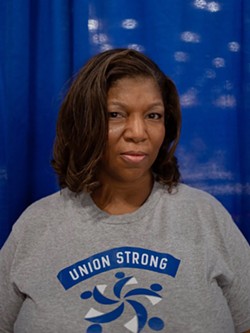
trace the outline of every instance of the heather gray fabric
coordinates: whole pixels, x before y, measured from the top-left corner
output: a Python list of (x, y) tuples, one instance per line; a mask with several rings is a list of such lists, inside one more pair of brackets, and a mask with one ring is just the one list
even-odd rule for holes
[(144, 205), (134, 213), (115, 216), (110, 216), (96, 207), (88, 195), (76, 196), (66, 189), (43, 199), (30, 206), (17, 221), (9, 238), (1, 251), (0, 264), (0, 332), (28, 333), (63, 333), (104, 332), (124, 333), (135, 332), (182, 332), (225, 333), (242, 332), (250, 328), (250, 255), (249, 246), (221, 204), (204, 192), (182, 185), (172, 194), (156, 182), (152, 192)]

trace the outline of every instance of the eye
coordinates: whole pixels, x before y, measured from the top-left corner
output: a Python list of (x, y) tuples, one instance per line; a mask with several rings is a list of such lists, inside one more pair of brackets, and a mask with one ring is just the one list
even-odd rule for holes
[(109, 114), (108, 112), (109, 118), (115, 118), (119, 117), (119, 113), (117, 112), (109, 112)]
[(161, 113), (152, 112), (154, 113), (150, 113), (146, 116), (150, 119), (155, 120), (161, 119), (163, 116)]
[(120, 120), (126, 116), (124, 113), (124, 112), (109, 111), (108, 114), (109, 119), (116, 119)]

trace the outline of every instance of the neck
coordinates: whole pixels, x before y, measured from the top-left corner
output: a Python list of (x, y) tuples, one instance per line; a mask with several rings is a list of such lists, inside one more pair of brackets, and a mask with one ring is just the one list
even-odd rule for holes
[(132, 183), (128, 183), (112, 182), (112, 184), (109, 182), (102, 182), (102, 185), (92, 193), (92, 198), (95, 203), (99, 208), (108, 213), (114, 215), (118, 215), (132, 212), (138, 209), (147, 199), (151, 192), (154, 182), (153, 177), (149, 176), (151, 177)]

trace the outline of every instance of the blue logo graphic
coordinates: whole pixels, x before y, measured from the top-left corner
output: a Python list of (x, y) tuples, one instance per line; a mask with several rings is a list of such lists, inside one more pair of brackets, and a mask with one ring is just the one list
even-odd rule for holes
[(89, 333), (102, 333), (103, 329), (102, 325), (112, 322), (122, 316), (126, 307), (128, 306), (132, 308), (134, 315), (131, 319), (123, 324), (127, 330), (133, 333), (138, 333), (142, 331), (146, 324), (154, 331), (159, 331), (163, 330), (164, 326), (163, 320), (157, 317), (153, 317), (149, 318), (147, 309), (142, 303), (134, 299), (141, 295), (148, 300), (154, 306), (162, 300), (162, 296), (158, 293), (162, 290), (161, 284), (151, 284), (150, 289), (144, 288), (136, 288), (125, 292), (124, 288), (138, 283), (134, 276), (129, 276), (127, 278), (123, 272), (115, 273), (115, 277), (118, 279), (113, 288), (114, 298), (110, 298), (104, 295), (107, 285), (98, 285), (94, 287), (93, 291), (86, 291), (81, 294), (81, 298), (84, 300), (92, 298), (99, 304), (106, 307), (108, 311), (104, 313), (92, 308), (89, 310), (84, 319), (92, 323), (88, 328), (86, 332)]

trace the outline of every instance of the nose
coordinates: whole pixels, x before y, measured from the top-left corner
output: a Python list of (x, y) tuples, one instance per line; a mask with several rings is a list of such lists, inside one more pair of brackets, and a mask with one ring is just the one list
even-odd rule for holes
[(126, 141), (141, 142), (146, 140), (147, 138), (147, 131), (145, 121), (142, 117), (135, 117), (137, 116), (127, 119), (126, 129), (125, 127), (124, 137)]

